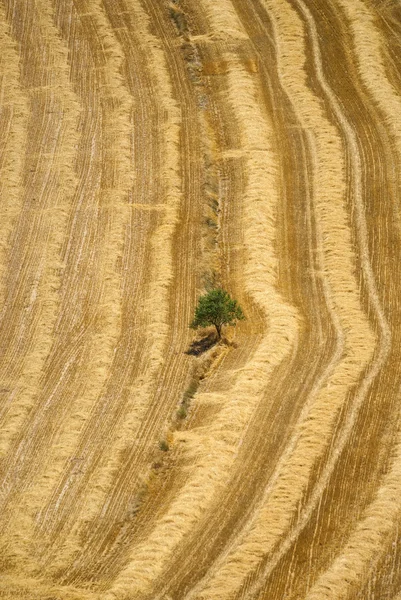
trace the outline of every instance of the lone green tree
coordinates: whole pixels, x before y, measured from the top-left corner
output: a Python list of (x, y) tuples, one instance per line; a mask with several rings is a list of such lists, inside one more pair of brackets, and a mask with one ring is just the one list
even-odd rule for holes
[(190, 325), (191, 328), (196, 329), (200, 327), (214, 326), (216, 328), (218, 339), (221, 339), (221, 331), (223, 325), (236, 325), (236, 321), (245, 319), (243, 312), (237, 301), (231, 298), (228, 292), (220, 288), (215, 288), (200, 297), (196, 308), (194, 318)]

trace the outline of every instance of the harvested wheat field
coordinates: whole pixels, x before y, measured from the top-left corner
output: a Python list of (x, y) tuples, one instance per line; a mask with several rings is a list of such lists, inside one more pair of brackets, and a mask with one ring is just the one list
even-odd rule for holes
[[(393, 0), (0, 0), (0, 596), (4, 600), (401, 600), (401, 1)], [(195, 332), (189, 328), (200, 293), (221, 286), (240, 302), (247, 319), (225, 329), (222, 342), (211, 344), (212, 329)]]

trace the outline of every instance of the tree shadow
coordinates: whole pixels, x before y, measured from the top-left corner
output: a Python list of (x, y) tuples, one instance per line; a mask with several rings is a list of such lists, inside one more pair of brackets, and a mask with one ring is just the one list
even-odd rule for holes
[(198, 356), (202, 354), (208, 350), (217, 343), (218, 340), (215, 332), (212, 332), (207, 336), (199, 340), (195, 340), (190, 344), (189, 348), (185, 353), (185, 354), (194, 356)]

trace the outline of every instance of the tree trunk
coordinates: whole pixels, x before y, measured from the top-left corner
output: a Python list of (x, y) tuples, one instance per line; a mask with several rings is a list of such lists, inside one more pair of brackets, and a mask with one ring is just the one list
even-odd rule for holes
[(222, 327), (221, 325), (217, 325), (215, 324), (216, 329), (218, 338), (219, 341), (221, 338), (221, 327)]

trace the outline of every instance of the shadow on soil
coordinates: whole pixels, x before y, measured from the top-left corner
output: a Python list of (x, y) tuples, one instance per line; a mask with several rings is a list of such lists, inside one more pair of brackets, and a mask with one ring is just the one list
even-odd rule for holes
[(200, 340), (196, 340), (191, 343), (188, 350), (185, 353), (188, 355), (198, 356), (202, 354), (208, 350), (218, 342), (217, 336), (214, 332)]

